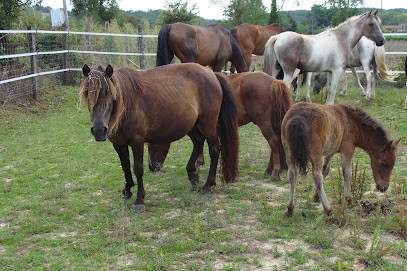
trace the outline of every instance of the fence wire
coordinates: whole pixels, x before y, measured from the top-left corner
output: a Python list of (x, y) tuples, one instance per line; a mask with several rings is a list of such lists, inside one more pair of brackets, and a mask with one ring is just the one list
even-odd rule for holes
[[(29, 33), (20, 33), (15, 30), (11, 33), (0, 33), (0, 102), (4, 103), (21, 98), (28, 99), (35, 98), (37, 89), (46, 87), (50, 84), (54, 85), (58, 82), (72, 82), (81, 75), (78, 71), (85, 63), (90, 66), (94, 66), (111, 64), (115, 67), (131, 66), (141, 70), (155, 67), (155, 57), (157, 40), (156, 36), (139, 37), (135, 35), (106, 36), (102, 35), (88, 35), (76, 32), (68, 32), (66, 46), (64, 46), (63, 32), (53, 33), (49, 31), (31, 34), (33, 38), (30, 44)], [(38, 77), (40, 74), (68, 68), (74, 71)], [(29, 76), (35, 74), (32, 78), (20, 79), (19, 77)], [(6, 81), (13, 78), (17, 80), (12, 82)], [(66, 64), (64, 64), (64, 55), (66, 56)], [(34, 57), (29, 55), (35, 53)], [(58, 51), (67, 52), (65, 54)]]

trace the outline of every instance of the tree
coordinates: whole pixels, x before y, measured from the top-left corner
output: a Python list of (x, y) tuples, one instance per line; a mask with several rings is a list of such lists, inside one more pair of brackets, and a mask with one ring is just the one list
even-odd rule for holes
[(87, 16), (91, 16), (101, 21), (110, 21), (115, 18), (119, 14), (119, 9), (116, 0), (70, 0), (73, 6), (72, 11), (75, 16), (82, 17)]
[(26, 5), (30, 5), (36, 3), (41, 3), (41, 0), (2, 0), (0, 3), (0, 29), (4, 30), (7, 29), (11, 29), (13, 24), (18, 20), (21, 15), (21, 10), (22, 6)]
[(364, 4), (364, 0), (327, 0), (326, 3), (329, 7), (339, 8), (338, 9), (339, 12), (335, 15), (333, 19), (335, 24), (337, 24), (344, 21), (350, 17), (360, 13), (358, 6), (363, 6)]
[(224, 14), (229, 20), (229, 25), (234, 26), (244, 23), (257, 24), (262, 25), (267, 24), (267, 19), (268, 15), (266, 9), (261, 0), (231, 0), (228, 5), (224, 9)]
[(269, 24), (278, 23), (279, 19), (278, 17), (277, 6), (277, 2), (276, 0), (272, 0), (271, 4), (271, 8), (269, 20)]
[(175, 0), (177, 1), (167, 3), (167, 7), (166, 10), (161, 11), (159, 17), (159, 24), (163, 25), (165, 24), (169, 24), (177, 22), (181, 22), (190, 24), (194, 24), (198, 19), (198, 15), (197, 17), (196, 12), (197, 7), (196, 4), (193, 4), (191, 9), (188, 8), (188, 3), (186, 2), (183, 3), (182, 0)]

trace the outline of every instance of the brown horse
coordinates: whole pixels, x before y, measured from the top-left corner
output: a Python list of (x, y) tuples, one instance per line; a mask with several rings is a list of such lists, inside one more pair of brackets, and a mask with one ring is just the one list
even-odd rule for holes
[[(286, 169), (285, 155), (281, 142), (281, 123), (285, 114), (292, 104), (292, 98), (288, 87), (283, 81), (275, 79), (263, 72), (248, 72), (230, 75), (222, 75), (232, 87), (237, 105), (239, 127), (251, 122), (255, 123), (260, 129), (263, 135), (266, 139), (271, 149), (271, 153), (269, 163), (266, 171), (270, 174), (272, 179), (277, 179), (282, 169)], [(149, 168), (153, 171), (159, 170), (162, 166), (168, 152), (170, 144), (149, 144)]]
[[(264, 55), (264, 47), (266, 43), (270, 37), (276, 35), (285, 31), (282, 27), (277, 24), (273, 24), (265, 26), (243, 23), (231, 29), (231, 33), (234, 37), (239, 45), (244, 57), (247, 64), (248, 68), (250, 68), (252, 54), (259, 55)], [(233, 74), (235, 69), (234, 70), (233, 64), (230, 69)]]
[(287, 215), (291, 216), (294, 208), (294, 195), (298, 167), (301, 173), (306, 173), (309, 160), (312, 165), (312, 173), (319, 197), (326, 213), (330, 216), (331, 210), (323, 186), (324, 179), (329, 172), (332, 155), (341, 153), (341, 161), (344, 179), (344, 195), (350, 201), (350, 193), (351, 161), (355, 148), (358, 147), (366, 151), (370, 157), (372, 170), (377, 189), (383, 192), (388, 189), (391, 174), (396, 158), (396, 148), (399, 142), (390, 140), (388, 134), (381, 124), (380, 124), (361, 108), (344, 105), (322, 105), (301, 102), (295, 105), (286, 113), (282, 125), (282, 141), (286, 154), (288, 169), (288, 178), (291, 186), (287, 208)]
[(108, 65), (106, 69), (101, 68), (91, 69), (85, 64), (82, 70), (85, 77), (82, 82), (83, 90), (81, 94), (82, 101), (87, 103), (92, 123), (91, 132), (97, 141), (110, 140), (120, 158), (126, 181), (126, 185), (122, 192), (123, 196), (129, 199), (132, 195), (131, 189), (134, 185), (130, 168), (129, 145), (133, 151), (134, 163), (134, 172), (137, 178), (137, 198), (132, 209), (135, 213), (145, 210), (144, 201), (145, 192), (143, 185), (143, 156), (144, 142), (153, 143), (167, 143), (177, 140), (186, 135), (190, 137), (194, 146), (190, 159), (186, 168), (191, 183), (195, 188), (199, 181), (195, 166), (198, 155), (207, 139), (211, 161), (208, 178), (202, 189), (202, 193), (210, 192), (212, 187), (215, 183), (216, 170), (220, 151), (222, 151), (222, 163), (223, 177), (226, 182), (234, 181), (237, 175), (238, 139), (236, 105), (231, 88), (223, 77), (217, 76), (210, 70), (198, 64), (189, 63), (169, 65), (145, 71), (138, 71), (128, 68), (120, 69), (114, 72), (112, 66)]
[(249, 70), (241, 50), (238, 44), (232, 35), (219, 25), (195, 26), (183, 23), (166, 24), (161, 28), (158, 37), (157, 58), (156, 65), (160, 66), (168, 64), (172, 61), (174, 54), (179, 58), (182, 63), (191, 62), (199, 63), (204, 66), (210, 66), (216, 72), (220, 72), (227, 61), (231, 61), (235, 66), (238, 72), (244, 72)]

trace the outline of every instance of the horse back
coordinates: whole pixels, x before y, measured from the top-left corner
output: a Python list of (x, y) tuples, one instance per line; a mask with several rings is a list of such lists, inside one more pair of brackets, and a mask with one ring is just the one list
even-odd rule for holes
[(184, 64), (174, 64), (162, 66), (149, 70), (141, 72), (140, 77), (140, 84), (143, 89), (142, 95), (138, 98), (138, 102), (133, 111), (133, 129), (137, 130), (146, 142), (152, 143), (163, 142), (172, 142), (182, 137), (190, 131), (194, 126), (199, 118), (216, 124), (222, 98), (222, 91), (219, 82), (213, 72), (198, 64), (192, 63), (186, 63)]
[[(307, 142), (304, 143), (313, 147), (309, 149), (311, 153), (315, 153), (321, 155), (331, 155), (339, 152), (344, 140), (348, 140), (348, 120), (345, 112), (342, 106), (338, 105), (324, 105), (301, 102), (296, 104), (287, 112), (282, 125), (282, 132), (286, 139), (290, 131), (292, 125), (297, 125), (301, 123), (303, 132), (306, 136)], [(284, 144), (290, 144), (288, 141)]]
[(217, 25), (201, 26), (197, 26), (181, 23), (173, 23), (171, 29), (169, 36), (170, 47), (177, 56), (183, 63), (188, 62), (195, 62), (204, 66), (211, 65), (213, 61), (219, 57), (225, 55), (224, 59), (230, 57), (231, 51), (230, 43), (226, 31)]

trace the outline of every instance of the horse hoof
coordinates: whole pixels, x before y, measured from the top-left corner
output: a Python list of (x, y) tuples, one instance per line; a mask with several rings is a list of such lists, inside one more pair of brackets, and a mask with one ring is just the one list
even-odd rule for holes
[(346, 93), (342, 93), (342, 92), (338, 95), (342, 96), (346, 96)]
[(293, 215), (293, 210), (291, 209), (287, 209), (287, 210), (285, 214), (286, 217), (292, 217)]
[(328, 217), (332, 216), (332, 211), (330, 210), (325, 210), (325, 212)]
[(272, 182), (279, 181), (280, 179), (280, 178), (279, 174), (272, 174), (270, 178), (271, 183)]
[(145, 205), (141, 204), (135, 204), (134, 206), (133, 204), (132, 211), (135, 213), (141, 213), (145, 211)]
[(132, 197), (133, 193), (129, 191), (130, 192), (126, 192), (124, 189), (121, 194), (121, 198), (126, 199), (128, 199)]
[(204, 195), (211, 194), (213, 193), (209, 190), (203, 189), (201, 189), (199, 193), (200, 195)]

